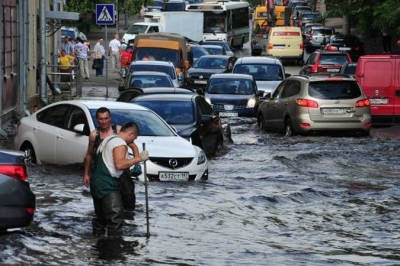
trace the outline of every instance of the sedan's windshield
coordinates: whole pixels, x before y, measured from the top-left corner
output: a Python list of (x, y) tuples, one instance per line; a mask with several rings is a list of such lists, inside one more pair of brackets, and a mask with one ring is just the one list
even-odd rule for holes
[(276, 81), (283, 80), (284, 77), (282, 67), (279, 66), (281, 65), (273, 64), (239, 64), (234, 66), (233, 73), (248, 74), (253, 76), (254, 80), (261, 81), (259, 80), (270, 81)]
[[(156, 115), (150, 111), (146, 110), (137, 110), (129, 109), (131, 110), (121, 109), (110, 109), (112, 119), (111, 123), (117, 125), (121, 125), (121, 126), (127, 122), (134, 122), (138, 125), (140, 132), (140, 136), (172, 136), (176, 135), (167, 125), (165, 122)], [(96, 115), (96, 109), (91, 109), (90, 111), (94, 124), (96, 128), (99, 126), (97, 122)]]
[(254, 88), (252, 83), (251, 80), (245, 79), (235, 79), (213, 78), (215, 79), (210, 79), (210, 83), (207, 90), (207, 93), (212, 94), (225, 94), (246, 95), (250, 95), (254, 94)]
[(189, 124), (194, 122), (194, 110), (193, 106), (191, 102), (175, 101), (168, 102), (166, 101), (137, 101), (133, 103), (135, 103), (146, 107), (154, 111), (160, 116), (169, 124)]
[(172, 79), (176, 79), (175, 69), (174, 69), (171, 64), (171, 67), (162, 65), (144, 64), (132, 64), (129, 69), (130, 73), (135, 71), (149, 71), (162, 72), (169, 75), (171, 78)]
[(132, 75), (129, 83), (129, 87), (141, 88), (158, 87), (174, 87), (172, 81), (167, 77), (169, 76), (159, 75), (161, 76), (155, 75), (134, 75), (136, 74)]

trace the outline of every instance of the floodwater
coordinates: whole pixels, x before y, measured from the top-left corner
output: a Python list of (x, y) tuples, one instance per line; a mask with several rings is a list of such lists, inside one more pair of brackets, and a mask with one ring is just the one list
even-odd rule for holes
[(400, 128), (374, 129), (370, 137), (362, 138), (321, 136), (315, 137), (296, 136), (288, 137), (258, 130), (254, 119), (230, 118), (234, 144), (226, 143), (221, 151), (209, 161), (210, 179), (203, 182), (165, 183), (159, 182), (149, 183), (149, 239), (147, 236), (144, 184), (136, 182), (137, 209), (133, 220), (129, 219), (124, 229), (124, 237), (119, 239), (93, 237), (91, 233), (92, 202), (89, 192), (82, 184), (82, 167), (70, 167), (38, 166), (30, 169), (30, 181), (37, 198), (37, 209), (32, 226), (0, 235), (0, 265), (7, 265), (353, 265), (400, 265), (400, 153)]

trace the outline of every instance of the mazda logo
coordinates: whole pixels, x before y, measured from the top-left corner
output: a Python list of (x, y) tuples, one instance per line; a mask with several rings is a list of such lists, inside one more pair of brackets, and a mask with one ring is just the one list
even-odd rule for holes
[(169, 165), (174, 168), (178, 165), (178, 163), (177, 159), (170, 159), (169, 161)]

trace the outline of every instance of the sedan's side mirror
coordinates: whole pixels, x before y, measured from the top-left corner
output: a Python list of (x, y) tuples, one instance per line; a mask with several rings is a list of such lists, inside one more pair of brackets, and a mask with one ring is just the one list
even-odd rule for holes
[(201, 122), (205, 124), (211, 123), (213, 120), (213, 116), (211, 115), (202, 115), (201, 118)]

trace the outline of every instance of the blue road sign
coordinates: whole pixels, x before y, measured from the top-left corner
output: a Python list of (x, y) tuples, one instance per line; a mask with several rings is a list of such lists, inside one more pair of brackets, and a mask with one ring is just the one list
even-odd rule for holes
[(114, 4), (96, 4), (96, 24), (99, 25), (114, 25), (115, 23), (115, 17)]

